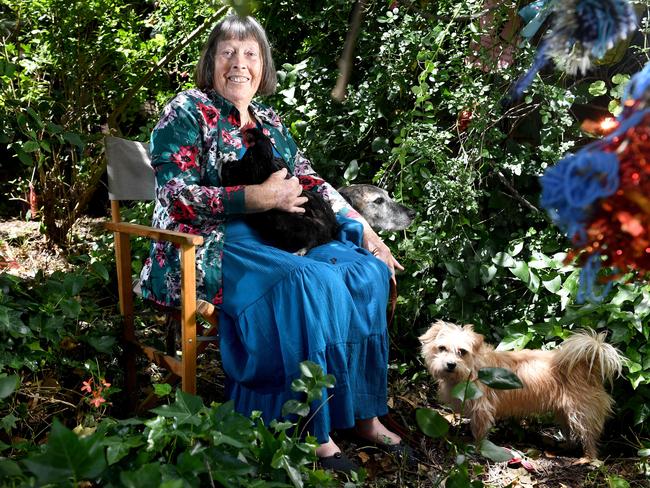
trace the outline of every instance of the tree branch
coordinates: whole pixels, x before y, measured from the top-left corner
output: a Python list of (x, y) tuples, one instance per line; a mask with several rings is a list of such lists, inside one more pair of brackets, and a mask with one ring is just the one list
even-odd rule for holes
[(346, 89), (352, 69), (354, 48), (363, 16), (364, 8), (367, 0), (358, 0), (354, 8), (353, 16), (350, 27), (345, 41), (343, 53), (338, 62), (339, 68), (339, 74), (335, 88), (332, 90), (331, 95), (335, 100), (340, 102), (344, 100), (346, 96)]

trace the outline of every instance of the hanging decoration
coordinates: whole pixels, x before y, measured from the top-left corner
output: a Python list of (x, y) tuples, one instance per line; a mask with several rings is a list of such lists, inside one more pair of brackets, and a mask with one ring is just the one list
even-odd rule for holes
[[(603, 120), (603, 127), (609, 127), (610, 134), (585, 146), (576, 153), (569, 155), (547, 170), (541, 178), (542, 191), (541, 204), (547, 211), (551, 218), (572, 241), (573, 249), (567, 259), (572, 260), (576, 255), (582, 268), (578, 301), (590, 300), (597, 301), (607, 292), (613, 280), (630, 271), (637, 271), (641, 278), (650, 273), (650, 106), (650, 63), (630, 80), (623, 97), (623, 111), (614, 122), (609, 118)], [(611, 269), (613, 273), (602, 280), (608, 284), (598, 297), (594, 291), (598, 273), (603, 265)]]
[[(569, 74), (586, 73), (594, 60), (602, 59), (609, 50), (620, 40), (627, 39), (637, 27), (636, 16), (632, 7), (627, 0), (555, 0), (551, 6), (553, 17), (552, 26), (541, 42), (531, 67), (513, 86), (505, 102), (509, 104), (519, 99), (532, 82), (536, 74), (552, 61), (560, 68)], [(543, 22), (543, 14), (549, 15), (547, 2), (535, 2), (540, 18)]]

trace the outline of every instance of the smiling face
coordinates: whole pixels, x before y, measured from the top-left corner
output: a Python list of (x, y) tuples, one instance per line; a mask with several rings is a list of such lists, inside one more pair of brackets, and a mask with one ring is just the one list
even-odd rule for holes
[(217, 45), (216, 58), (214, 72), (214, 87), (218, 93), (235, 105), (240, 112), (245, 111), (258, 90), (262, 76), (263, 66), (260, 48), (257, 42), (253, 38), (244, 40), (232, 39), (220, 41)]

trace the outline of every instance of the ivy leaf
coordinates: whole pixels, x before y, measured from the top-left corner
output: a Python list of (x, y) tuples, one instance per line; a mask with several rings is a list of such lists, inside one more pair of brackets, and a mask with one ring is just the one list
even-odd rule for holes
[(11, 376), (0, 377), (0, 400), (8, 397), (13, 394), (15, 390), (19, 387), (20, 383), (20, 379), (18, 375), (9, 375)]
[(29, 336), (33, 335), (31, 329), (24, 324), (20, 317), (21, 314), (17, 311), (0, 305), (0, 332), (4, 333), (7, 332), (14, 338)]
[(282, 469), (286, 472), (293, 484), (297, 488), (302, 488), (304, 485), (300, 471), (296, 467), (291, 461), (288, 455), (284, 453), (279, 449), (274, 455), (271, 464), (272, 467), (276, 469)]
[(301, 374), (307, 378), (320, 378), (323, 373), (322, 368), (317, 364), (311, 361), (304, 361), (300, 363), (300, 368)]
[(615, 74), (612, 78), (612, 83), (616, 85), (618, 85), (623, 84), (628, 82), (630, 78), (630, 76), (626, 74), (618, 73), (619, 74)]
[(64, 482), (72, 478), (77, 480), (92, 479), (100, 475), (107, 468), (104, 449), (92, 435), (81, 439), (55, 419), (45, 453), (25, 459), (24, 463), (31, 472), (35, 474), (40, 484), (59, 483)]
[(513, 458), (511, 451), (502, 447), (496, 445), (486, 439), (483, 439), (479, 447), (480, 453), (485, 457), (495, 462), (504, 462), (508, 461)]
[(298, 415), (302, 417), (306, 417), (309, 413), (310, 409), (308, 404), (292, 399), (285, 402), (282, 408), (282, 415), (285, 416), (292, 414)]
[(478, 373), (478, 378), (481, 382), (494, 389), (506, 390), (523, 388), (523, 385), (521, 381), (514, 372), (504, 368), (493, 367), (489, 368), (481, 368)]
[(599, 96), (603, 95), (607, 93), (607, 90), (605, 82), (601, 80), (599, 80), (594, 82), (590, 85), (588, 89), (589, 93), (593, 96)]
[(439, 438), (445, 436), (449, 430), (449, 422), (441, 415), (437, 412), (431, 409), (420, 408), (416, 410), (416, 420), (419, 428), (424, 434), (432, 438)]
[(155, 383), (153, 386), (155, 395), (159, 397), (163, 397), (171, 394), (172, 390), (172, 386), (168, 383)]
[(83, 275), (79, 274), (67, 274), (63, 282), (64, 288), (68, 296), (77, 296), (81, 291), (85, 285), (86, 279)]
[(457, 399), (463, 402), (470, 400), (474, 400), (479, 398), (483, 396), (483, 394), (479, 387), (473, 382), (469, 381), (465, 381), (458, 384), (452, 389), (451, 393), (452, 397)]
[(637, 290), (631, 290), (624, 287), (619, 287), (617, 293), (611, 301), (612, 304), (619, 306), (626, 301), (635, 301), (639, 294)]
[(122, 471), (120, 474), (120, 485), (126, 488), (140, 488), (150, 486), (160, 486), (162, 473), (161, 466), (158, 462), (154, 463), (145, 464), (135, 471)]
[(179, 389), (176, 389), (176, 401), (169, 405), (165, 405), (152, 409), (152, 412), (163, 417), (171, 417), (176, 419), (178, 424), (189, 423), (197, 426), (200, 420), (196, 415), (204, 406), (200, 397), (186, 393)]

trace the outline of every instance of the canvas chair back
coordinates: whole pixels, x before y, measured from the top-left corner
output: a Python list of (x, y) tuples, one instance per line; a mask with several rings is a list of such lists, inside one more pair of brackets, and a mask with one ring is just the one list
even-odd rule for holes
[(106, 153), (109, 197), (111, 201), (129, 200), (142, 201), (147, 201), (155, 199), (155, 178), (150, 158), (149, 144), (116, 137), (108, 136), (105, 140), (105, 149)]

